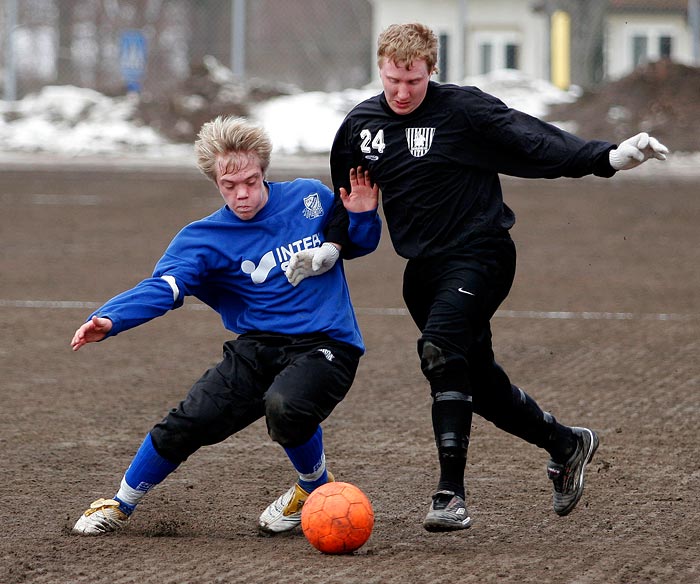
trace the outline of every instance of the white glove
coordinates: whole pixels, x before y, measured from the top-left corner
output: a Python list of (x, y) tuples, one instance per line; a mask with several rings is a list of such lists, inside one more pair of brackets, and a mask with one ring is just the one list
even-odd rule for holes
[(609, 156), (610, 165), (616, 170), (629, 170), (641, 164), (651, 158), (655, 158), (659, 160), (666, 160), (666, 156), (669, 152), (668, 148), (646, 133), (640, 133), (621, 143), (618, 148), (610, 151)]
[(333, 244), (326, 242), (319, 247), (303, 250), (295, 253), (291, 258), (285, 273), (288, 280), (293, 286), (297, 286), (301, 281), (307, 277), (320, 275), (331, 269), (335, 264), (339, 256), (339, 251)]

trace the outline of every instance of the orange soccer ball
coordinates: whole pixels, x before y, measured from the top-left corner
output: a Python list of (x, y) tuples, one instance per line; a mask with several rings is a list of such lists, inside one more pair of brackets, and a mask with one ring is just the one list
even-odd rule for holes
[(303, 532), (309, 542), (318, 550), (327, 554), (339, 554), (350, 553), (360, 548), (370, 537), (374, 523), (374, 513), (369, 499), (357, 486), (343, 482), (330, 482), (319, 487), (311, 493), (302, 507), (301, 524)]

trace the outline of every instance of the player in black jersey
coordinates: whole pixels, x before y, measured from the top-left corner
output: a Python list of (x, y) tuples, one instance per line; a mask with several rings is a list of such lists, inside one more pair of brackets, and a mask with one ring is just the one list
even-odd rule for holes
[(507, 107), (500, 100), (475, 88), (436, 84), (429, 79), (436, 70), (438, 42), (431, 29), (419, 24), (390, 25), (379, 37), (377, 54), (383, 93), (358, 104), (347, 116), (338, 131), (331, 151), (331, 169), (335, 190), (348, 189), (349, 169), (362, 166), (380, 187), (384, 212), (393, 244), (398, 254), (407, 259), (402, 292), (409, 312), (422, 333), (418, 343), (421, 368), (431, 387), (432, 417), (441, 474), (423, 527), (432, 532), (465, 529), (472, 523), (466, 508), (464, 476), (473, 412), (506, 431), (546, 450), (551, 458), (546, 471), (554, 487), (553, 506), (559, 516), (571, 512), (582, 495), (585, 469), (598, 445), (598, 437), (591, 429), (562, 425), (512, 382), (494, 359), (489, 321), (512, 288), (517, 254), (509, 233), (516, 217), (504, 203), (498, 173), (533, 178), (578, 177), (591, 174), (606, 177), (638, 165), (649, 158), (665, 159), (668, 149), (647, 134), (639, 134), (617, 146), (604, 141), (586, 141), (535, 118)]

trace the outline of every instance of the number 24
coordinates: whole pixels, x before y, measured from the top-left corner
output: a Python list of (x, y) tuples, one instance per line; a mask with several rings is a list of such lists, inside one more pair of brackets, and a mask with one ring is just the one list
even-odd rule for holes
[(360, 134), (362, 140), (360, 148), (363, 153), (369, 153), (375, 148), (380, 154), (385, 150), (384, 131), (380, 128), (373, 139), (371, 132), (367, 129), (363, 129)]

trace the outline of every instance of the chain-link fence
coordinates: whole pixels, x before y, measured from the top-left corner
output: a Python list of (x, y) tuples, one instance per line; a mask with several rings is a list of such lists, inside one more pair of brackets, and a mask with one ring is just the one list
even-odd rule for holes
[[(547, 30), (547, 20), (555, 11), (566, 11), (571, 21), (571, 81), (586, 88), (620, 76), (645, 61), (668, 57), (690, 64), (697, 64), (700, 0), (432, 0), (405, 2), (390, 0), (3, 0), (0, 59), (4, 66), (4, 94), (19, 98), (48, 84), (85, 86), (113, 96), (132, 87), (155, 99), (171, 94), (196, 72), (206, 55), (214, 58), (241, 79), (260, 79), (267, 83), (290, 84), (304, 90), (330, 91), (365, 85), (376, 71), (373, 58), (378, 12), (401, 22), (409, 9), (427, 24), (449, 9), (458, 15), (457, 5), (469, 6), (465, 13), (476, 21), (491, 10), (493, 22), (484, 22), (483, 30), (474, 31), (473, 21), (465, 20), (462, 34), (480, 35), (473, 51), (506, 50), (501, 66), (517, 66), (533, 43), (509, 41), (498, 44), (497, 31), (519, 24), (508, 23), (508, 7), (527, 6), (527, 16), (540, 19), (540, 31)], [(466, 48), (452, 57), (455, 71), (466, 71), (464, 64), (472, 62), (484, 64), (489, 52), (477, 58)], [(546, 76), (547, 65), (543, 62), (538, 69)], [(546, 54), (535, 57), (546, 62)], [(454, 75), (446, 81), (459, 82)]]
[(370, 79), (372, 43), (370, 36), (371, 6), (367, 0), (4, 0), (0, 28), (3, 42), (0, 58), (5, 67), (5, 95), (8, 79), (17, 98), (48, 84), (68, 84), (92, 88), (108, 95), (115, 95), (132, 88), (157, 96), (166, 95), (209, 55), (240, 76), (293, 85), (305, 90), (332, 90), (361, 85)]

